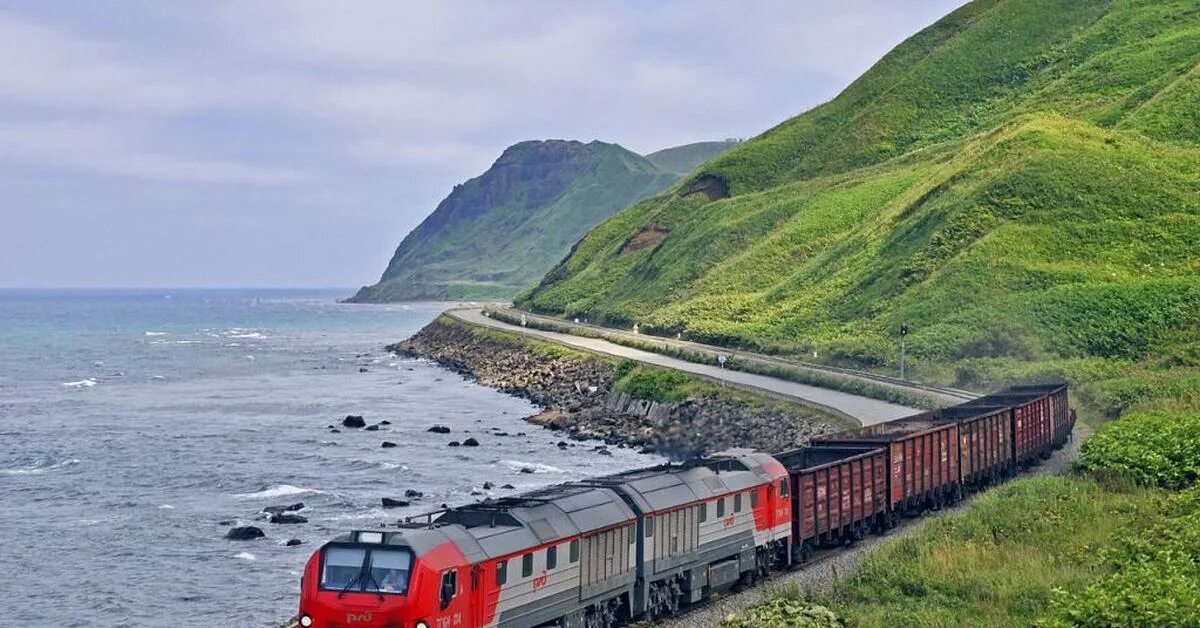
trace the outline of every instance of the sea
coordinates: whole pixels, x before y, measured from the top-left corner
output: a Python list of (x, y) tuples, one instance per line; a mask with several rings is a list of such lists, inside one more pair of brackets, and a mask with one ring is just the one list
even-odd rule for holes
[[(108, 626), (278, 626), (296, 613), (300, 574), (306, 560), (325, 540), (350, 529), (369, 529), (448, 505), (507, 495), (549, 484), (662, 462), (657, 457), (617, 448), (602, 456), (590, 442), (560, 451), (558, 435), (522, 421), (538, 410), (528, 402), (475, 384), (428, 362), (391, 356), (384, 345), (410, 336), (446, 308), (446, 304), (349, 305), (337, 302), (350, 291), (330, 290), (2, 290), (0, 298), (0, 625), (19, 627)], [(262, 515), (263, 507), (302, 503), (303, 524), (269, 524)], [(242, 542), (223, 538), (231, 525), (255, 525), (265, 530), (265, 538)], [(390, 422), (374, 432), (340, 427), (345, 415), (362, 415), (368, 424)], [(407, 508), (382, 509), (382, 497), (403, 499), (409, 489), (424, 493)], [(448, 447), (448, 442), (472, 436), (481, 443), (478, 448)], [(428, 433), (432, 425), (448, 426), (452, 434)]]

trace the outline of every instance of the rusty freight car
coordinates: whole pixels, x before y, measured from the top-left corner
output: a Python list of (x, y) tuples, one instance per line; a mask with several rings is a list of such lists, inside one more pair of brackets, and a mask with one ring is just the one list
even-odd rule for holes
[(798, 562), (806, 561), (815, 548), (855, 540), (871, 531), (881, 529), (891, 522), (888, 495), (888, 458), (886, 449), (880, 444), (869, 446), (808, 446), (773, 455), (788, 469), (792, 493), (792, 558)]
[(937, 508), (944, 504), (955, 501), (961, 493), (958, 427), (956, 423), (934, 421), (930, 414), (921, 414), (812, 440), (814, 445), (827, 446), (866, 446), (885, 447), (888, 454), (889, 474), (889, 500), (892, 511), (898, 514), (916, 514), (928, 508)]

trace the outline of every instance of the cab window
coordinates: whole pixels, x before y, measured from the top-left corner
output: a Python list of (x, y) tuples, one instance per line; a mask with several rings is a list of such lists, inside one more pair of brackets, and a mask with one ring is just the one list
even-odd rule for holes
[(734, 512), (741, 512), (742, 508), (742, 495), (743, 494), (739, 493), (734, 496)]
[(725, 516), (725, 498), (719, 498), (716, 502), (717, 505), (716, 510), (716, 515), (719, 519)]
[(402, 551), (379, 549), (372, 549), (369, 554), (369, 576), (363, 590), (390, 593), (406, 593), (411, 565), (411, 555), (406, 551)]
[(501, 560), (496, 565), (496, 570), (495, 581), (497, 585), (504, 585), (507, 581), (507, 568), (508, 560)]
[(534, 562), (532, 553), (523, 554), (522, 561), (522, 577), (528, 577), (532, 575)]
[(366, 549), (362, 548), (330, 547), (325, 550), (321, 580), (320, 584), (322, 588), (339, 590), (358, 585), (366, 555)]
[(750, 497), (750, 505), (752, 509), (757, 507), (758, 503), (759, 491), (758, 489), (754, 489), (749, 493)]
[(779, 481), (779, 493), (781, 497), (789, 497), (789, 491), (788, 482), (787, 478), (781, 478)]
[(449, 570), (443, 573), (440, 594), (440, 608), (445, 609), (449, 606), (452, 600), (455, 596), (457, 592), (457, 570)]
[(407, 549), (376, 547), (330, 546), (323, 550), (320, 588), (327, 590), (404, 594), (407, 590), (413, 557)]

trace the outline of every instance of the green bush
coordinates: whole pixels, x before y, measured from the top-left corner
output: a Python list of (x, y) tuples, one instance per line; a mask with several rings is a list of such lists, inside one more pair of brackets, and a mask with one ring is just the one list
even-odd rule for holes
[(798, 598), (781, 596), (769, 599), (754, 606), (743, 613), (728, 616), (721, 623), (722, 628), (839, 628), (846, 625), (830, 610), (822, 606), (809, 604)]
[(1049, 627), (1082, 626), (1194, 626), (1200, 624), (1200, 488), (1193, 488), (1169, 500), (1165, 518), (1142, 524), (1141, 529), (1102, 549), (1100, 554), (1115, 570), (1079, 592), (1055, 591), (1050, 612), (1038, 625)]
[(695, 378), (679, 371), (638, 366), (616, 381), (614, 385), (614, 389), (627, 393), (635, 398), (656, 401), (662, 403), (676, 403), (684, 400), (693, 392), (698, 382)]
[(1200, 414), (1188, 414), (1168, 412), (1152, 412), (1125, 416), (1107, 425), (1082, 445), (1080, 465), (1094, 473), (1126, 477), (1140, 484), (1177, 490), (1192, 485), (1200, 474)]

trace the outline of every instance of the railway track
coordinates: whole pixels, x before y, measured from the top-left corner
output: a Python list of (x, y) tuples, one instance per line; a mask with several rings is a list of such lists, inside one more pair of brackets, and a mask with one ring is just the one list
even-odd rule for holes
[(616, 343), (643, 348), (656, 344), (664, 348), (674, 348), (711, 355), (715, 361), (720, 355), (731, 356), (739, 360), (793, 369), (805, 370), (816, 373), (888, 387), (953, 403), (972, 400), (980, 396), (970, 391), (926, 384), (905, 379), (858, 370), (772, 356), (679, 339), (674, 339), (625, 331), (587, 323), (578, 323), (526, 312), (509, 307), (493, 307), (484, 308), (490, 315), (506, 322), (519, 321), (523, 315), (525, 320), (537, 328), (602, 338)]

